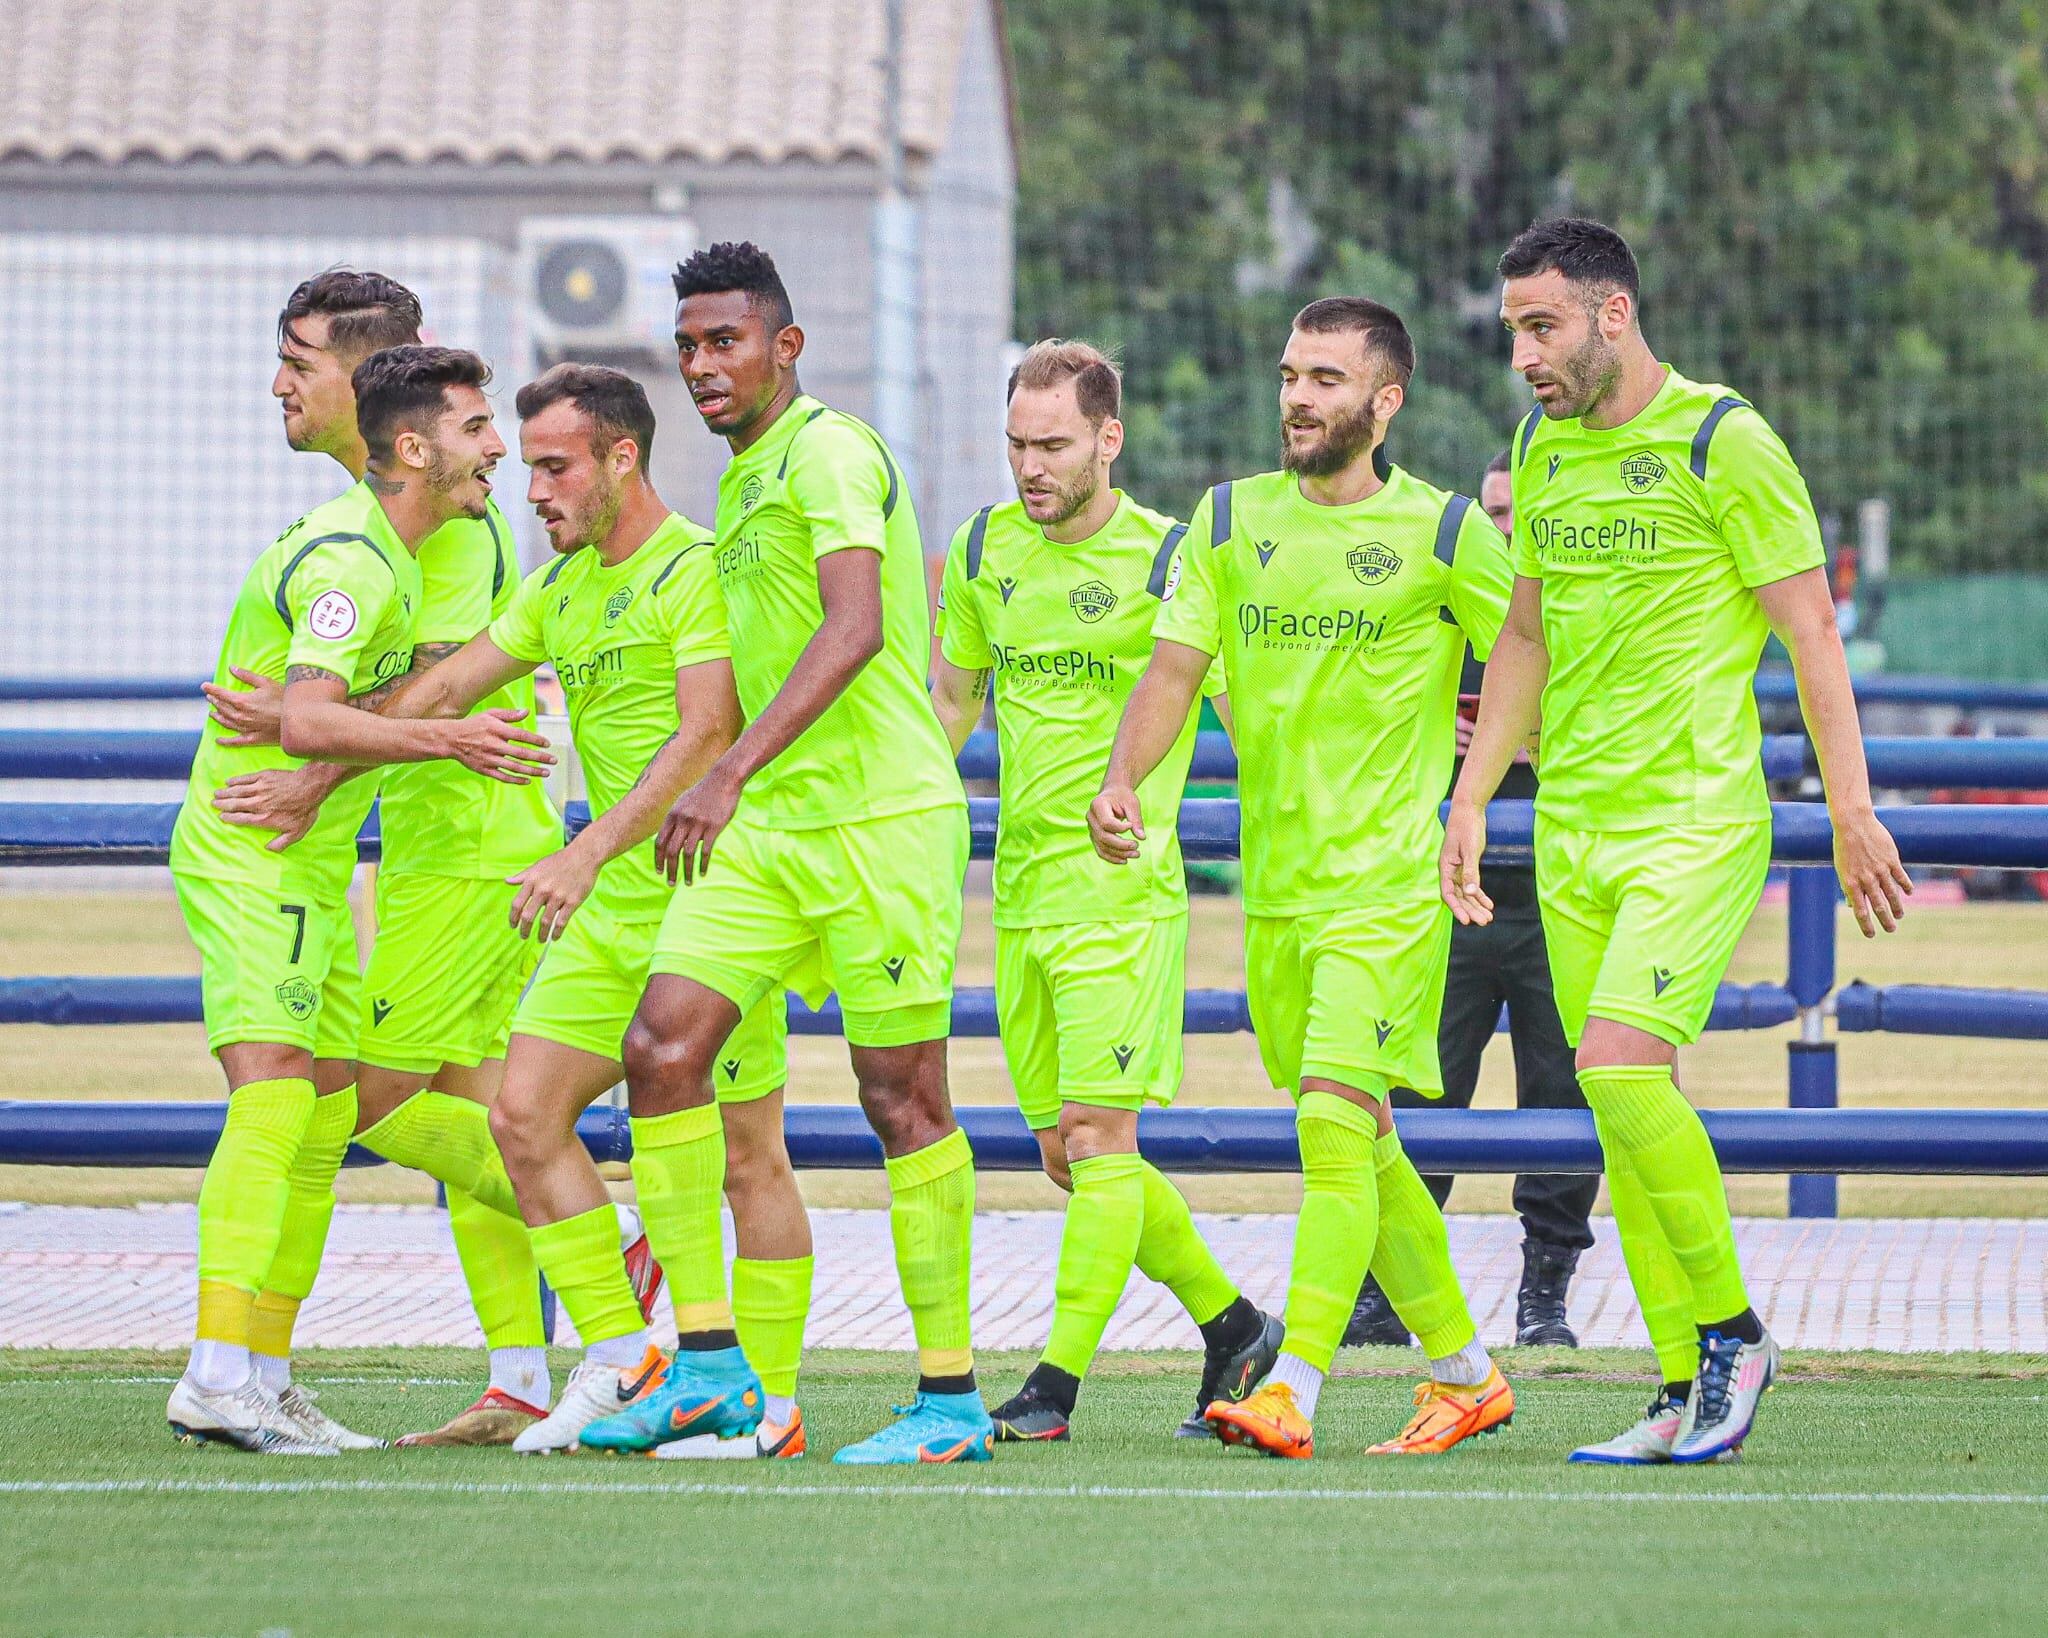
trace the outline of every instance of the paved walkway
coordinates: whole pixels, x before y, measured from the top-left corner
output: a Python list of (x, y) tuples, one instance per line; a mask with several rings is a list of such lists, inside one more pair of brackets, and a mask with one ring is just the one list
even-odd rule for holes
[[(1751, 1291), (1782, 1342), (1801, 1347), (2048, 1352), (2048, 1220), (1755, 1220), (1736, 1224)], [(0, 1205), (0, 1347), (183, 1347), (193, 1324), (196, 1215), (191, 1205), (116, 1209)], [(425, 1207), (343, 1207), (337, 1212), (323, 1275), (298, 1329), (304, 1345), (476, 1344), (477, 1339), (443, 1214)], [(814, 1214), (818, 1254), (816, 1294), (807, 1337), (811, 1346), (906, 1348), (912, 1339), (894, 1277), (885, 1212), (823, 1211)], [(984, 1347), (1039, 1347), (1047, 1334), (1059, 1223), (1056, 1213), (983, 1214), (976, 1223), (975, 1342)], [(1519, 1271), (1519, 1224), (1509, 1217), (1451, 1217), (1451, 1246), (1485, 1340), (1509, 1340)], [(1602, 1241), (1584, 1260), (1571, 1294), (1571, 1315), (1586, 1345), (1646, 1346), (1645, 1334), (1605, 1220)], [(1277, 1310), (1283, 1299), (1293, 1219), (1279, 1216), (1202, 1217), (1211, 1244), (1257, 1302)], [(1135, 1277), (1105, 1340), (1111, 1348), (1193, 1347), (1195, 1330), (1163, 1290)]]

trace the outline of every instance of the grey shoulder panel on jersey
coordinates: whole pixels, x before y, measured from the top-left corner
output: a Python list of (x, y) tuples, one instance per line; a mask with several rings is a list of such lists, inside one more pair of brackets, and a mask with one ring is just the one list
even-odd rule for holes
[(785, 477), (796, 437), (807, 427), (813, 423), (827, 412), (827, 408), (822, 406), (810, 413), (792, 435), (790, 442), (779, 465), (777, 475), (778, 479)]
[(484, 518), (494, 547), (494, 563), (492, 593), (493, 604), (502, 592), (509, 571), (505, 542), (496, 522), (495, 508), (488, 506)]
[(1526, 457), (1528, 448), (1542, 416), (1541, 407), (1531, 408), (1521, 425), (1517, 439), (1516, 466)]
[(656, 578), (650, 589), (650, 596), (657, 596), (680, 562), (693, 551), (709, 543), (702, 541), (694, 541), (686, 545), (675, 553)]
[[(1454, 493), (1447, 502), (1440, 519), (1434, 543), (1434, 556), (1448, 568), (1454, 564), (1459, 533), (1473, 503), (1470, 497)], [(1446, 604), (1439, 607), (1439, 617), (1443, 622), (1456, 624), (1455, 616)]]
[(1703, 481), (1705, 477), (1711, 440), (1720, 422), (1733, 410), (1751, 407), (1747, 402), (1731, 395), (1720, 398), (1710, 409), (1693, 438), (1690, 453), (1690, 469), (1695, 477)]
[(966, 577), (970, 580), (977, 578), (980, 571), (985, 545), (987, 524), (994, 507), (993, 503), (980, 509), (971, 522), (965, 548)]
[(1211, 549), (1221, 546), (1227, 542), (1232, 532), (1231, 495), (1232, 481), (1226, 481), (1215, 486), (1210, 493), (1212, 509)]
[(316, 537), (300, 547), (288, 563), (280, 577), (274, 599), (276, 612), (288, 630), (294, 629), (287, 598), (287, 590), (291, 577), (308, 555), (320, 546), (339, 542), (354, 541), (367, 547), (390, 569), (390, 558), (374, 540), (363, 534), (348, 532), (338, 532)]
[(1187, 532), (1187, 524), (1176, 523), (1166, 532), (1156, 553), (1147, 585), (1147, 592), (1155, 598), (1163, 599), (1170, 568), (1175, 554)]
[(542, 583), (544, 587), (552, 586), (556, 579), (561, 575), (572, 559), (573, 554), (564, 554), (558, 556), (545, 575)]

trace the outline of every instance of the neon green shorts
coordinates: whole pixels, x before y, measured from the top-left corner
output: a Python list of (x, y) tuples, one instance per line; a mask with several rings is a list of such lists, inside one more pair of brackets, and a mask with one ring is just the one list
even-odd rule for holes
[(1692, 1043), (1703, 1030), (1732, 953), (1761, 896), (1772, 848), (1768, 821), (1595, 833), (1560, 826), (1539, 817), (1534, 835), (1537, 884), (1557, 1006), (1567, 1040), (1576, 1047), (1589, 1015), (1638, 1027), (1674, 1044)]
[[(615, 1061), (649, 978), (649, 961), (661, 923), (649, 920), (619, 921), (594, 902), (586, 902), (572, 917), (562, 938), (548, 945), (537, 972), (513, 1016), (510, 1032), (545, 1039)], [(774, 1091), (786, 1084), (786, 1007), (779, 992), (748, 1010), (721, 1053), (712, 1079), (719, 1102), (747, 1102)]]
[(1303, 1077), (1320, 1078), (1372, 1092), (1380, 1082), (1435, 1097), (1443, 1091), (1436, 1044), (1449, 955), (1451, 914), (1442, 901), (1432, 898), (1279, 917), (1246, 917), (1247, 994), (1262, 1061), (1274, 1085), (1298, 1096)]
[(1055, 1127), (1065, 1101), (1135, 1110), (1147, 1102), (1170, 1105), (1182, 1078), (1187, 914), (1157, 920), (1085, 923), (996, 930), (996, 1001), (1002, 1045), (1024, 1119), (1033, 1130)]
[(276, 889), (172, 873), (187, 930), (200, 955), (204, 1016), (209, 1051), (240, 1043), (282, 1044), (310, 1050), (316, 1058), (350, 1060), (356, 1053), (361, 986), (354, 926), (347, 901), (325, 903), (289, 896)]
[(377, 932), (366, 974), (357, 1058), (364, 1064), (429, 1075), (447, 1063), (469, 1067), (503, 1055), (515, 1006), (541, 955), (540, 940), (521, 938), (508, 913), (517, 889), (504, 881), (379, 870), (376, 889)]
[(962, 922), (962, 881), (969, 848), (965, 808), (947, 806), (816, 829), (786, 830), (735, 824), (719, 839), (708, 875), (675, 891), (653, 952), (652, 971), (687, 977), (730, 998), (745, 1014), (787, 986), (816, 1007), (835, 989), (841, 1000), (846, 1040), (856, 1046), (886, 1047), (943, 1038), (949, 1033), (953, 975)]

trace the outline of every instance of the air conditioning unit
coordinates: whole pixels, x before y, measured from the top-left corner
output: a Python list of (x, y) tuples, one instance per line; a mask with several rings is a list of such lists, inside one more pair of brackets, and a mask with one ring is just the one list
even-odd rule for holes
[(520, 223), (519, 244), (526, 328), (536, 355), (571, 357), (586, 353), (633, 351), (663, 354), (672, 351), (675, 302), (671, 277), (676, 265), (697, 246), (693, 223), (681, 216), (532, 217)]

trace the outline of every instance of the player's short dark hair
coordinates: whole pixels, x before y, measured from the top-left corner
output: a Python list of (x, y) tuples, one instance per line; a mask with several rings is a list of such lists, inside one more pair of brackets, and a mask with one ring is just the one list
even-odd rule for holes
[(1635, 256), (1624, 238), (1611, 227), (1586, 218), (1558, 217), (1535, 221), (1517, 235), (1500, 257), (1497, 270), (1504, 279), (1528, 277), (1553, 269), (1600, 300), (1618, 290), (1639, 298), (1639, 269)]
[(343, 358), (362, 358), (379, 350), (418, 343), (423, 320), (419, 297), (398, 281), (376, 272), (334, 266), (298, 284), (287, 300), (277, 319), (277, 342), (306, 345), (296, 328), (300, 321), (316, 315), (329, 319), (327, 350)]
[(644, 385), (624, 371), (596, 364), (561, 362), (519, 389), (515, 399), (516, 412), (522, 421), (530, 420), (558, 402), (570, 402), (592, 422), (592, 446), (597, 455), (604, 456), (619, 439), (632, 439), (638, 448), (638, 468), (646, 470), (657, 425)]
[(1510, 451), (1504, 449), (1494, 455), (1485, 468), (1482, 477), (1482, 484), (1486, 477), (1511, 472), (1512, 467)]
[(771, 334), (794, 323), (793, 306), (771, 255), (750, 241), (715, 243), (692, 254), (676, 268), (672, 281), (679, 302), (693, 295), (737, 291), (746, 294), (753, 309), (762, 314)]
[(1037, 390), (1053, 387), (1071, 379), (1074, 383), (1077, 406), (1091, 424), (1099, 428), (1105, 420), (1120, 414), (1122, 377), (1113, 358), (1086, 341), (1047, 338), (1029, 348), (1009, 375), (1006, 397), (1012, 398), (1020, 387)]
[(446, 406), (445, 395), (449, 388), (467, 386), (482, 390), (492, 378), (488, 365), (473, 351), (438, 346), (406, 345), (379, 350), (356, 367), (351, 378), (357, 405), (357, 426), (373, 461), (389, 458), (400, 430), (422, 431), (440, 416)]
[(1313, 334), (1352, 332), (1360, 334), (1367, 352), (1379, 359), (1393, 381), (1405, 388), (1412, 376), (1416, 364), (1414, 345), (1400, 316), (1384, 304), (1362, 297), (1339, 296), (1320, 299), (1305, 306), (1294, 318), (1293, 328)]

